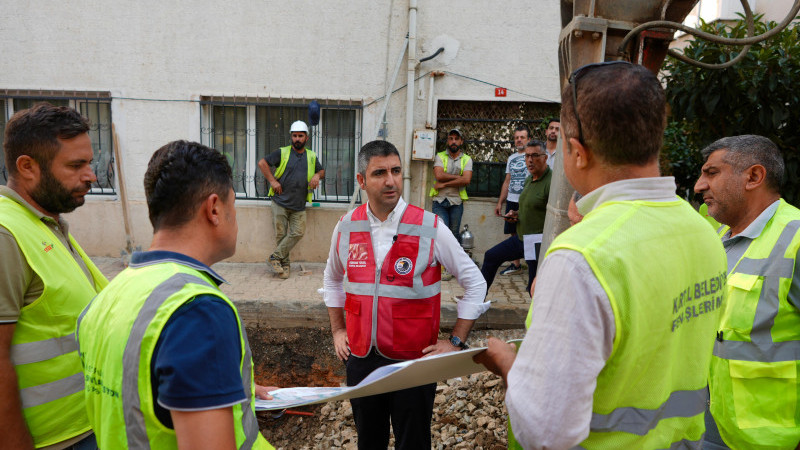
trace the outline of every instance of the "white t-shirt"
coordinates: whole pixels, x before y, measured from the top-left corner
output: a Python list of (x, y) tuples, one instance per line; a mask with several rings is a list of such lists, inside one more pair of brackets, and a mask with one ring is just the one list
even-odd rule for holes
[(529, 173), (526, 166), (524, 153), (514, 153), (507, 159), (506, 173), (511, 175), (508, 190), (507, 201), (518, 202), (520, 194), (523, 189), (525, 180)]

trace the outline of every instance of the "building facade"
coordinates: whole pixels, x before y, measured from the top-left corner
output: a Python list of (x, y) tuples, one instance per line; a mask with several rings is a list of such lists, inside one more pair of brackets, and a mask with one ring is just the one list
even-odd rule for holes
[[(289, 2), (262, 1), (128, 2), (112, 1), (34, 2), (5, 2), (0, 37), (6, 62), (0, 68), (0, 129), (14, 112), (41, 100), (74, 106), (93, 121), (92, 135), (98, 181), (85, 205), (67, 216), (74, 234), (91, 256), (118, 256), (130, 237), (134, 246), (147, 247), (152, 236), (142, 182), (148, 159), (157, 148), (174, 139), (197, 140), (224, 152), (234, 170), (240, 231), (235, 261), (263, 261), (273, 247), (271, 215), (264, 182), (255, 164), (266, 154), (289, 143), (288, 125), (296, 119), (307, 120), (309, 103), (315, 99), (321, 107), (320, 123), (312, 129), (311, 148), (318, 152), (326, 170), (326, 179), (316, 191), (305, 237), (293, 252), (293, 260), (324, 262), (333, 226), (354, 197), (361, 201), (355, 186), (355, 155), (362, 144), (377, 137), (393, 142), (402, 153), (410, 151), (412, 130), (450, 126), (437, 123), (437, 105), (442, 101), (466, 102), (486, 111), (498, 102), (537, 103), (556, 110), (559, 98), (557, 44), (560, 22), (558, 5), (551, 2), (514, 0), (500, 4), (475, 0), (441, 2), (420, 0), (331, 2), (308, 0)], [(491, 216), (495, 199), (477, 199), (468, 205), (464, 221), (478, 237), (478, 253), (502, 239), (498, 220)], [(426, 205), (432, 167), (431, 161), (411, 161), (408, 200), (413, 204)], [(440, 49), (444, 50), (428, 61), (417, 62)], [(498, 124), (501, 137), (508, 129)]]

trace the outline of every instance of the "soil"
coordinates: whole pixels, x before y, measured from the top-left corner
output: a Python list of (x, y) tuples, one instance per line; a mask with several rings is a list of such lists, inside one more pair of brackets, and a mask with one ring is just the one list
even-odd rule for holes
[[(503, 400), (504, 390), (500, 379), (488, 372), (438, 383), (432, 423), (432, 449), (506, 449), (506, 414)], [(260, 385), (285, 387), (300, 386), (342, 386), (345, 380), (344, 364), (335, 357), (329, 330), (325, 328), (292, 328), (288, 329), (248, 328), (248, 335), (253, 355), (256, 381)], [(357, 439), (349, 401), (341, 401), (296, 408), (292, 410), (310, 415), (285, 414), (274, 419), (271, 412), (258, 412), (260, 429), (269, 442), (278, 449), (355, 449)], [(491, 335), (507, 340), (524, 337), (524, 330), (479, 330), (472, 332), (468, 341), (472, 347), (485, 345), (486, 338)], [(389, 446), (393, 449), (393, 438)]]

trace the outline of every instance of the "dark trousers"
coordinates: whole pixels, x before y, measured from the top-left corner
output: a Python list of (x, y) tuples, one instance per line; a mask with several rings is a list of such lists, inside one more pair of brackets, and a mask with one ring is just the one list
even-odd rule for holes
[[(500, 266), (505, 262), (524, 258), (524, 244), (517, 236), (513, 235), (512, 236), (496, 245), (490, 249), (485, 253), (481, 271), (487, 283), (487, 292), (493, 281)], [(528, 266), (528, 270), (529, 278), (527, 286), (527, 290), (529, 293), (537, 268), (537, 260), (525, 260)], [(538, 259), (540, 250), (540, 244), (536, 244), (536, 253)]]
[[(388, 448), (390, 423), (395, 437), (395, 448), (399, 450), (410, 449), (431, 449), (431, 423), (436, 383), (373, 396), (350, 399), (355, 423), (358, 435), (358, 450), (384, 449)], [(373, 349), (364, 359), (350, 355), (346, 363), (347, 386), (355, 386), (376, 368), (398, 362), (381, 356)]]

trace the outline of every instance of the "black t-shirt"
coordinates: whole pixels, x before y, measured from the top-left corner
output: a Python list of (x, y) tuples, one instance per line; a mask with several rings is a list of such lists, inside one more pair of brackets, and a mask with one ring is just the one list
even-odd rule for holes
[[(305, 152), (301, 153), (291, 149), (288, 161), (284, 172), (278, 180), (282, 187), (282, 193), (279, 195), (275, 195), (271, 198), (275, 203), (287, 209), (301, 211), (305, 209), (306, 199), (308, 192), (307, 163), (307, 156)], [(265, 159), (269, 165), (274, 175), (275, 171), (280, 164), (281, 156), (280, 149), (269, 154)], [(314, 173), (318, 172), (323, 169), (317, 156)]]

